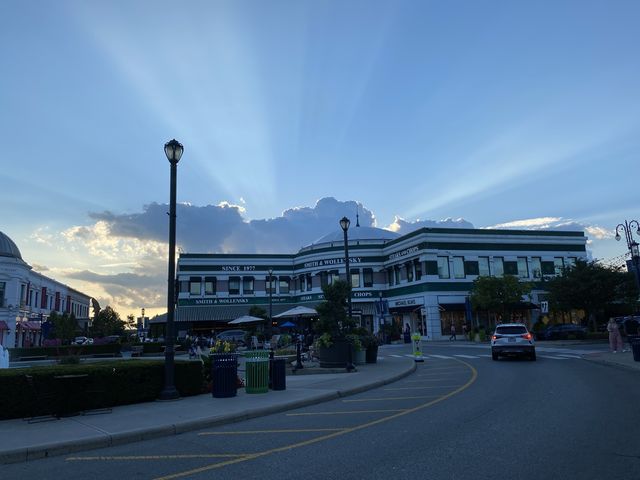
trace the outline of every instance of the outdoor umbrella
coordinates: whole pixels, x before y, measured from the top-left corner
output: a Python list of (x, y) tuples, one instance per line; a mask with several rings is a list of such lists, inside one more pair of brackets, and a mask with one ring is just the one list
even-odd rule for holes
[(280, 327), (288, 328), (295, 327), (297, 325), (289, 321), (287, 321), (280, 325)]
[(273, 318), (299, 317), (304, 317), (317, 316), (318, 314), (316, 310), (312, 308), (301, 306), (297, 306), (293, 308), (274, 316)]
[(249, 323), (266, 322), (266, 320), (262, 318), (248, 315), (244, 315), (229, 322), (229, 324), (242, 324)]

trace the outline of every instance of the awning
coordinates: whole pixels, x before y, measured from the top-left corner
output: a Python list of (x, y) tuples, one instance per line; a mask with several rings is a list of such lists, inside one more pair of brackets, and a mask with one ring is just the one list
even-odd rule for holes
[(465, 312), (467, 306), (463, 303), (457, 303), (455, 304), (440, 304), (439, 307), (440, 307), (440, 311), (449, 311), (451, 312), (456, 311), (460, 312)]
[[(180, 306), (176, 308), (175, 319), (175, 323), (190, 322), (205, 322), (209, 321), (222, 322), (228, 322), (232, 320), (248, 314), (251, 307), (249, 304), (242, 306)], [(272, 312), (274, 316), (292, 307), (290, 304), (272, 305)], [(150, 323), (166, 323), (166, 313), (150, 321)], [(268, 312), (268, 307), (261, 306)]]
[(361, 303), (352, 303), (352, 311), (358, 313), (362, 315), (377, 315), (375, 304), (370, 302), (365, 302)]
[(268, 320), (258, 317), (256, 317), (248, 315), (244, 315), (229, 322), (229, 324), (239, 324), (256, 323), (260, 323), (265, 322)]
[(315, 309), (303, 306), (297, 306), (276, 315), (274, 315), (274, 318), (297, 317), (302, 317), (317, 316), (318, 312)]
[(22, 321), (24, 322), (19, 322), (16, 324), (17, 328), (20, 328), (24, 330), (32, 330), (36, 331), (41, 329), (41, 325), (39, 321)]
[(0, 321), (0, 331), (7, 330), (9, 330), (9, 328), (6, 322), (1, 320)]

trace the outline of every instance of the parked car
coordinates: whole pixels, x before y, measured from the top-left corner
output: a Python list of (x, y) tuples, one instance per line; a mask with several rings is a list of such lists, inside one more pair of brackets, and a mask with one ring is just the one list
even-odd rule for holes
[(93, 340), (94, 339), (83, 336), (78, 336), (80, 337), (75, 337), (73, 343), (77, 345), (89, 345), (93, 344)]
[(217, 334), (216, 339), (223, 341), (229, 341), (237, 343), (243, 345), (245, 344), (245, 337), (247, 332), (243, 330), (227, 330)]
[(545, 340), (568, 339), (570, 335), (578, 339), (582, 339), (586, 338), (588, 329), (584, 326), (573, 324), (557, 324), (548, 327), (540, 332), (539, 332), (537, 336), (539, 340)]
[(527, 329), (526, 325), (519, 323), (502, 324), (497, 326), (491, 338), (491, 351), (493, 360), (498, 360), (500, 356), (525, 356), (534, 361), (536, 360), (535, 343), (533, 336)]

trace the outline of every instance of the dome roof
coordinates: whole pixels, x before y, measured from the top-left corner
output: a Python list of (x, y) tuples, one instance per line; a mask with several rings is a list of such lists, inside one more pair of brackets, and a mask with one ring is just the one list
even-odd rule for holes
[[(394, 232), (388, 230), (372, 227), (364, 227), (359, 226), (355, 227), (349, 228), (348, 233), (348, 241), (369, 240), (382, 240), (386, 241), (398, 238), (400, 235)], [(316, 240), (310, 246), (320, 245), (321, 244), (335, 242), (344, 242), (344, 234), (341, 228)]]
[(7, 257), (13, 257), (22, 260), (21, 254), (18, 248), (14, 242), (8, 236), (1, 232), (0, 233), (0, 256)]

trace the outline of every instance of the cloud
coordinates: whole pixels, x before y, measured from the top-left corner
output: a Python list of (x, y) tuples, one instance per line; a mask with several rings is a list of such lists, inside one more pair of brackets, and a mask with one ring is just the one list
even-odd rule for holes
[(413, 222), (409, 222), (396, 215), (394, 221), (386, 228), (394, 232), (402, 234), (406, 234), (418, 229), (426, 227), (429, 228), (474, 228), (473, 224), (461, 218), (456, 219), (448, 218), (441, 220), (417, 220)]

